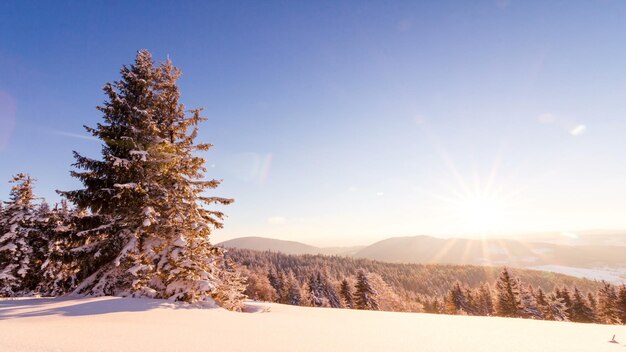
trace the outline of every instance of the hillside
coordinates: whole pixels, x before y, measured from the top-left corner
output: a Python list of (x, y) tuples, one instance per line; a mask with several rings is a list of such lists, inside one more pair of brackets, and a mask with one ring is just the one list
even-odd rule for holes
[(216, 245), (228, 248), (236, 248), (263, 251), (271, 251), (297, 255), (302, 254), (343, 255), (348, 256), (353, 255), (366, 246), (338, 247), (318, 247), (294, 241), (281, 240), (262, 237), (251, 236), (237, 238), (221, 242)]
[(229, 248), (237, 248), (264, 251), (275, 251), (287, 254), (322, 254), (320, 248), (294, 241), (279, 240), (275, 239), (260, 237), (254, 237), (243, 237), (225, 241), (217, 244), (219, 246)]
[[(23, 352), (61, 351), (66, 352), (169, 351), (362, 351), (473, 351), (490, 352), (575, 351), (614, 352), (625, 350), (626, 326), (614, 326), (486, 317), (447, 316), (416, 313), (398, 313), (297, 307), (274, 304), (249, 303), (249, 313), (234, 313), (219, 308), (209, 309), (194, 308), (159, 300), (101, 297), (74, 299), (28, 299), (0, 301), (0, 351)], [(619, 344), (608, 343), (614, 334)]]

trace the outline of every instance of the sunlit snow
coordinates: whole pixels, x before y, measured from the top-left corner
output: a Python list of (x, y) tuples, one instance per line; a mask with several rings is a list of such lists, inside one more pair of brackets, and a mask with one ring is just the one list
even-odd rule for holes
[[(159, 300), (101, 297), (74, 299), (24, 299), (0, 301), (0, 351), (53, 351), (76, 352), (103, 351), (377, 351), (484, 351), (489, 352), (570, 351), (624, 351), (626, 347), (626, 326), (617, 326), (486, 317), (475, 317), (365, 311), (300, 307), (263, 303), (249, 303), (248, 313), (229, 312), (220, 308), (204, 309), (175, 304)], [(608, 343), (614, 334), (618, 343)]]

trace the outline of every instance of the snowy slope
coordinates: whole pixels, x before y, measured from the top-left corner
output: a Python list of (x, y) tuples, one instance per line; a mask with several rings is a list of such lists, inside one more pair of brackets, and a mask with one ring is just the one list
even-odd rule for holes
[[(219, 309), (206, 309), (190, 308), (157, 300), (103, 297), (74, 299), (29, 299), (0, 301), (0, 351), (195, 351), (465, 351), (521, 351), (626, 351), (626, 326), (611, 326), (495, 318), (362, 311), (298, 307), (275, 304), (252, 303), (250, 309), (254, 313), (234, 313)], [(620, 344), (608, 343), (614, 333)]]

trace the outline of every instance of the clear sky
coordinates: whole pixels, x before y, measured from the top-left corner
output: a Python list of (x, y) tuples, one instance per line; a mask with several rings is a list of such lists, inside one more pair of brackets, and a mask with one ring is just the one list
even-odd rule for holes
[(226, 228), (214, 234), (214, 241), (253, 235), (297, 240), (320, 245), (366, 244), (389, 236), (426, 234), (445, 235), (626, 228), (626, 1), (497, 1), (197, 1), (2, 1), (0, 9), (0, 198), (7, 199), (10, 175), (26, 171), (38, 179), (35, 192), (53, 202), (58, 200), (54, 189), (74, 189), (81, 185), (69, 176), (72, 149), (97, 158), (100, 144), (88, 138), (81, 125), (95, 125), (102, 115), (94, 108), (105, 99), (101, 89), (105, 82), (118, 79), (120, 65), (131, 63), (138, 48), (148, 48), (159, 61), (169, 56), (182, 70), (182, 102), (189, 107), (204, 107), (209, 121), (202, 126), (200, 139), (216, 145), (207, 155), (208, 176), (225, 180), (216, 193), (237, 199), (227, 209)]

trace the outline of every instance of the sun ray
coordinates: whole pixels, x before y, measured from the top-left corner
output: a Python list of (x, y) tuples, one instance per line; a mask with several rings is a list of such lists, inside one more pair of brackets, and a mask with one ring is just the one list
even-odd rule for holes
[(445, 242), (444, 246), (433, 255), (428, 262), (432, 264), (439, 263), (442, 257), (447, 254), (450, 249), (451, 248), (455, 245), (458, 240), (459, 239), (453, 238), (448, 241)]
[(463, 252), (461, 255), (461, 262), (464, 263), (469, 263), (468, 258), (473, 249), (474, 241), (472, 240), (466, 240), (466, 243), (464, 247)]
[(482, 264), (485, 265), (490, 265), (492, 264), (491, 255), (489, 250), (488, 243), (485, 236), (481, 236), (480, 240), (482, 253)]

